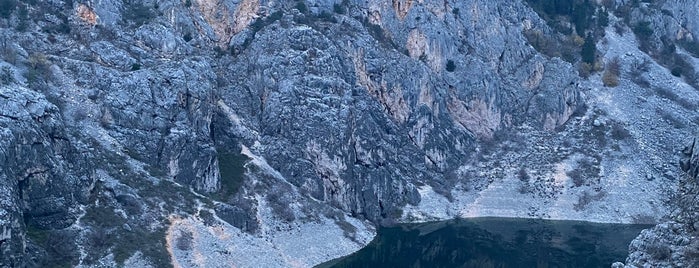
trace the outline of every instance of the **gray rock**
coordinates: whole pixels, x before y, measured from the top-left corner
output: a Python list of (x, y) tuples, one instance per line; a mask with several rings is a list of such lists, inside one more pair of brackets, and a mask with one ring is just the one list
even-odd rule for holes
[[(141, 5), (111, 0), (93, 2), (52, 1), (32, 7), (26, 32), (16, 31), (18, 18), (3, 21), (0, 37), (7, 41), (17, 59), (12, 70), (25, 73), (28, 89), (15, 85), (0, 88), (0, 194), (10, 197), (0, 201), (0, 263), (12, 266), (42, 266), (31, 261), (51, 255), (40, 240), (26, 235), (29, 227), (56, 235), (69, 228), (66, 240), (106, 247), (92, 250), (97, 259), (103, 259), (126, 239), (159, 237), (171, 219), (213, 211), (208, 223), (217, 224), (218, 218), (248, 233), (264, 232), (285, 224), (311, 222), (325, 216), (336, 220), (345, 214), (380, 225), (399, 220), (406, 205), (417, 206), (423, 198), (418, 190), (425, 185), (450, 199), (455, 185), (482, 191), (496, 178), (507, 178), (508, 167), (491, 168), (489, 160), (498, 160), (499, 153), (523, 154), (547, 167), (531, 173), (543, 175), (569, 153), (602, 154), (601, 148), (548, 149), (551, 141), (590, 130), (588, 124), (566, 125), (565, 136), (555, 134), (584, 103), (586, 89), (574, 66), (558, 57), (547, 57), (532, 47), (522, 32), (533, 29), (552, 36), (558, 33), (523, 1), (347, 1), (307, 0), (308, 11), (298, 10), (292, 2), (260, 0), (182, 1), (137, 1)], [(693, 4), (679, 1), (657, 3), (682, 20), (674, 22), (659, 10), (649, 10), (654, 43), (672, 34), (696, 31)], [(491, 149), (507, 140), (544, 141), (529, 148)], [(680, 165), (696, 181), (695, 152), (691, 149)], [(629, 10), (632, 24), (646, 18), (644, 10), (653, 7), (644, 4)], [(482, 176), (461, 170), (465, 165), (501, 172)], [(106, 244), (93, 242), (104, 232), (114, 236)], [(600, 128), (612, 123), (613, 114), (608, 122), (597, 118), (592, 125)], [(525, 128), (537, 137), (509, 135)], [(696, 219), (689, 209), (680, 219)], [(345, 11), (334, 13), (334, 4), (341, 4)], [(144, 256), (149, 260), (168, 259), (161, 256)], [(685, 225), (667, 232), (685, 232)], [(631, 1), (616, 1), (616, 7)], [(635, 248), (646, 250), (640, 241)], [(143, 19), (138, 24), (127, 18)], [(106, 260), (104, 266), (118, 266)]]
[(626, 261), (628, 267), (693, 267), (699, 264), (699, 260), (696, 256), (699, 251), (699, 236), (697, 236), (699, 229), (699, 202), (696, 198), (699, 194), (699, 183), (696, 179), (699, 165), (699, 150), (694, 146), (699, 138), (695, 138), (689, 145), (682, 150), (680, 163), (684, 172), (680, 180), (681, 187), (678, 198), (679, 209), (672, 214), (673, 221), (662, 223), (650, 229), (644, 230), (637, 238), (633, 240), (629, 248), (630, 253)]
[(38, 93), (16, 85), (0, 87), (0, 153), (0, 190), (4, 197), (0, 202), (0, 241), (1, 263), (13, 266), (24, 263), (25, 240), (27, 223), (35, 229), (55, 229), (69, 227), (75, 220), (77, 215), (73, 212), (79, 202), (87, 202), (88, 188), (91, 181), (85, 176), (87, 170), (80, 166), (74, 166), (64, 160), (69, 159), (76, 164), (84, 163), (84, 159), (69, 140), (58, 109)]

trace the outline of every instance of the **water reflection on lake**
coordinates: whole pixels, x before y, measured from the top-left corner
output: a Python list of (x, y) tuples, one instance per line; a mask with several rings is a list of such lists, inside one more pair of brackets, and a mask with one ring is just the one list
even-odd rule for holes
[(377, 237), (367, 246), (354, 254), (319, 265), (318, 267), (539, 267), (547, 268), (566, 267), (609, 267), (613, 262), (625, 260), (629, 242), (644, 229), (652, 226), (646, 225), (604, 224), (573, 221), (562, 221), (506, 218), (476, 218), (417, 224), (408, 224), (379, 229)]

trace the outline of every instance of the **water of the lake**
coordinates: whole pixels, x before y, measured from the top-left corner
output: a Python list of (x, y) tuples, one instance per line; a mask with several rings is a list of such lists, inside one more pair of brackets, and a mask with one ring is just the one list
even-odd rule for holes
[(628, 244), (644, 229), (652, 227), (648, 225), (603, 224), (575, 221), (564, 221), (500, 218), (473, 218), (421, 224), (406, 224), (393, 227), (379, 229), (377, 237), (367, 246), (354, 254), (318, 265), (317, 267), (489, 267), (544, 267), (549, 268), (562, 267), (609, 267), (616, 261), (624, 261), (628, 252)]

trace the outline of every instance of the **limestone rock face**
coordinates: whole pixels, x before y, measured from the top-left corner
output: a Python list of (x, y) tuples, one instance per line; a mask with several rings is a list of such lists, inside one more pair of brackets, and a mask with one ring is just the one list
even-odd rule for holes
[(0, 87), (0, 164), (0, 189), (3, 197), (0, 201), (0, 251), (2, 255), (0, 263), (11, 266), (21, 266), (25, 249), (26, 225), (30, 224), (40, 228), (61, 229), (72, 225), (78, 216), (77, 205), (87, 200), (90, 182), (84, 160), (80, 150), (86, 150), (71, 143), (58, 108), (46, 100), (43, 95), (22, 87), (13, 85)]
[(677, 199), (678, 209), (673, 213), (672, 220), (643, 231), (640, 236), (633, 240), (629, 248), (630, 254), (626, 261), (627, 267), (693, 267), (699, 265), (699, 183), (697, 179), (699, 168), (699, 148), (697, 144), (699, 138), (695, 138), (689, 145), (682, 150), (679, 165), (684, 173), (681, 179), (681, 187)]
[[(602, 63), (622, 54), (621, 88), (615, 91), (603, 89), (596, 74), (581, 79), (574, 59), (540, 53), (527, 33), (534, 31), (542, 37), (561, 35), (527, 1), (491, 0), (438, 1), (426, 0), (317, 0), (295, 1), (248, 0), (8, 1), (18, 4), (0, 14), (0, 253), (0, 266), (170, 266), (202, 266), (216, 262), (248, 267), (263, 260), (266, 266), (309, 266), (347, 254), (369, 243), (379, 224), (444, 219), (462, 216), (508, 216), (628, 222), (635, 217), (658, 218), (665, 207), (657, 202), (674, 174), (665, 164), (675, 134), (687, 134), (689, 127), (672, 128), (669, 124), (696, 126), (692, 103), (699, 98), (659, 65), (647, 63), (648, 72), (636, 76), (626, 67), (648, 57), (635, 47), (632, 35), (618, 36), (607, 26), (607, 40), (598, 42), (598, 55)], [(651, 24), (658, 37), (673, 34), (689, 41), (697, 31), (690, 1), (666, 1), (659, 4), (683, 20), (677, 24), (658, 11)], [(685, 91), (656, 97), (658, 88), (672, 84)], [(629, 9), (630, 22), (637, 23), (646, 4)], [(323, 240), (325, 249), (298, 246)], [(633, 83), (637, 78), (647, 79), (648, 88)], [(680, 105), (677, 115), (660, 113)], [(632, 152), (641, 155), (630, 160), (622, 156)], [(616, 9), (631, 1), (615, 1)], [(642, 193), (645, 200), (628, 203)], [(622, 211), (612, 209), (618, 204), (626, 206)]]

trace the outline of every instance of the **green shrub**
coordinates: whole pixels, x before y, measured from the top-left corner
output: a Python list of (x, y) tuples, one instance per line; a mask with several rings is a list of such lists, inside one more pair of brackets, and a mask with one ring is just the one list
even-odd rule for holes
[(44, 264), (55, 267), (70, 267), (76, 265), (79, 255), (78, 249), (76, 244), (75, 238), (70, 235), (57, 231), (53, 231), (49, 233), (46, 243), (43, 246), (47, 253), (48, 257)]
[(611, 133), (611, 137), (618, 141), (627, 139), (632, 137), (631, 133), (622, 125), (618, 123), (614, 123), (612, 126)]
[(328, 12), (324, 11), (318, 15), (318, 19), (329, 22), (336, 23), (338, 22), (332, 14)]
[(7, 39), (3, 39), (1, 40), (0, 41), (0, 57), (5, 61), (11, 64), (15, 65), (17, 62), (17, 58), (18, 52), (17, 54), (11, 43), (9, 43)]
[(141, 69), (141, 65), (137, 63), (133, 63), (135, 64), (132, 64), (131, 69), (131, 71), (137, 71)]
[(7, 85), (11, 84), (15, 82), (14, 75), (14, 73), (11, 68), (7, 66), (3, 66), (1, 71), (0, 72), (0, 85)]
[(333, 6), (333, 11), (338, 14), (345, 14), (347, 12), (346, 8), (342, 5), (335, 3)]
[(605, 69), (605, 71), (602, 77), (603, 82), (604, 86), (609, 87), (615, 87), (619, 85), (620, 65), (620, 61), (618, 57), (615, 57), (608, 63)]
[(218, 157), (219, 173), (221, 181), (221, 188), (218, 194), (222, 199), (226, 199), (236, 193), (240, 188), (242, 186), (245, 172), (244, 165), (248, 159), (245, 155), (238, 153), (220, 153), (216, 156)]
[(598, 201), (605, 197), (607, 193), (603, 191), (599, 192), (595, 194), (594, 195), (589, 193), (588, 191), (584, 191), (578, 198), (578, 203), (574, 204), (574, 210), (579, 211), (583, 209), (589, 205), (591, 203), (595, 201)]
[(637, 24), (636, 25), (633, 29), (634, 29), (634, 33), (640, 38), (645, 39), (649, 38), (653, 35), (654, 31), (653, 30), (650, 26), (650, 22), (646, 21), (642, 21)]
[(678, 42), (679, 45), (690, 53), (692, 56), (697, 57), (699, 58), (699, 42), (695, 40), (696, 41), (689, 41), (683, 40)]
[(605, 71), (605, 72), (602, 77), (603, 85), (606, 87), (617, 87), (619, 84), (619, 78), (618, 76), (611, 73), (612, 72)]
[(637, 38), (640, 44), (640, 50), (648, 52), (651, 48), (652, 44), (651, 39), (654, 33), (653, 29), (650, 26), (650, 22), (642, 21), (637, 24), (632, 28), (633, 32), (637, 35)]
[(188, 251), (192, 249), (193, 239), (193, 234), (189, 231), (185, 231), (177, 238), (175, 243), (177, 248), (180, 250), (184, 251)]
[(0, 0), (0, 17), (5, 18), (5, 19), (9, 18), (12, 13), (16, 8), (17, 4), (16, 0)]
[(187, 42), (191, 41), (192, 39), (192, 35), (189, 33), (185, 33), (183, 37), (184, 41)]
[(123, 15), (123, 19), (125, 22), (129, 22), (133, 23), (136, 27), (138, 27), (144, 24), (152, 19), (156, 17), (156, 12), (152, 8), (145, 5), (139, 2), (135, 3), (132, 3), (126, 6), (126, 10), (124, 10)]
[(585, 177), (579, 169), (576, 169), (566, 172), (566, 175), (572, 180), (573, 184), (575, 187), (579, 187), (585, 184), (586, 182)]
[(598, 27), (601, 28), (606, 28), (609, 24), (609, 15), (607, 11), (600, 9), (598, 9), (597, 13), (597, 17)]
[(18, 14), (17, 12), (18, 18), (18, 23), (16, 27), (16, 30), (22, 32), (26, 31), (28, 27), (29, 23), (29, 17), (28, 10), (26, 5), (20, 5), (18, 8)]
[(267, 26), (282, 18), (283, 16), (283, 12), (281, 11), (277, 11), (273, 13), (272, 13), (268, 16), (264, 18), (259, 18), (252, 23), (251, 22), (250, 27), (253, 32), (253, 34), (257, 33), (258, 31)]
[(578, 71), (579, 76), (585, 78), (589, 77), (592, 72), (592, 65), (586, 62), (582, 62), (579, 66)]
[(118, 265), (122, 265), (130, 257), (138, 251), (142, 252), (144, 256), (150, 260), (154, 265), (156, 267), (172, 267), (169, 254), (166, 250), (165, 232), (165, 228), (159, 228), (152, 232), (139, 228), (134, 228), (132, 231), (120, 230), (120, 236), (118, 237), (112, 252), (114, 255), (114, 259)]
[(588, 34), (585, 39), (584, 43), (582, 47), (581, 52), (582, 61), (586, 63), (593, 64), (594, 64), (596, 51), (596, 46), (595, 41), (592, 36), (591, 34)]
[(531, 179), (530, 175), (529, 175), (524, 167), (522, 167), (518, 172), (518, 179), (522, 182), (529, 182), (530, 178)]
[(308, 11), (308, 9), (304, 1), (298, 1), (295, 6), (295, 8), (301, 12), (301, 13), (306, 14)]
[(653, 243), (647, 247), (647, 251), (654, 259), (659, 260), (666, 260), (670, 258), (672, 254), (672, 251), (668, 245), (657, 241)]
[(28, 84), (33, 88), (38, 83), (43, 82), (49, 77), (50, 73), (50, 67), (51, 63), (43, 53), (34, 53), (29, 56), (27, 64), (28, 66), (27, 71), (23, 74), (27, 80)]
[(112, 227), (117, 227), (127, 222), (125, 219), (117, 215), (114, 210), (112, 206), (90, 206), (85, 210), (85, 214), (81, 220), (93, 226), (109, 228)]
[(682, 69), (679, 67), (674, 67), (673, 69), (672, 67), (671, 73), (672, 75), (677, 77), (681, 77), (682, 73)]
[(446, 65), (446, 69), (448, 72), (452, 72), (455, 71), (456, 66), (455, 65), (454, 61), (452, 60), (448, 60)]
[(427, 58), (428, 60), (426, 53), (423, 52), (419, 57), (418, 59), (422, 62), (427, 63)]
[(364, 26), (366, 27), (370, 35), (380, 43), (384, 48), (393, 49), (398, 49), (398, 47), (389, 36), (387, 36), (383, 28), (379, 25), (374, 24), (370, 22), (368, 18), (365, 17), (363, 21)]
[(71, 29), (68, 17), (59, 13), (58, 15), (57, 15), (60, 20), (60, 22), (54, 23), (49, 23), (45, 25), (42, 29), (44, 32), (54, 34), (69, 34), (71, 31)]

